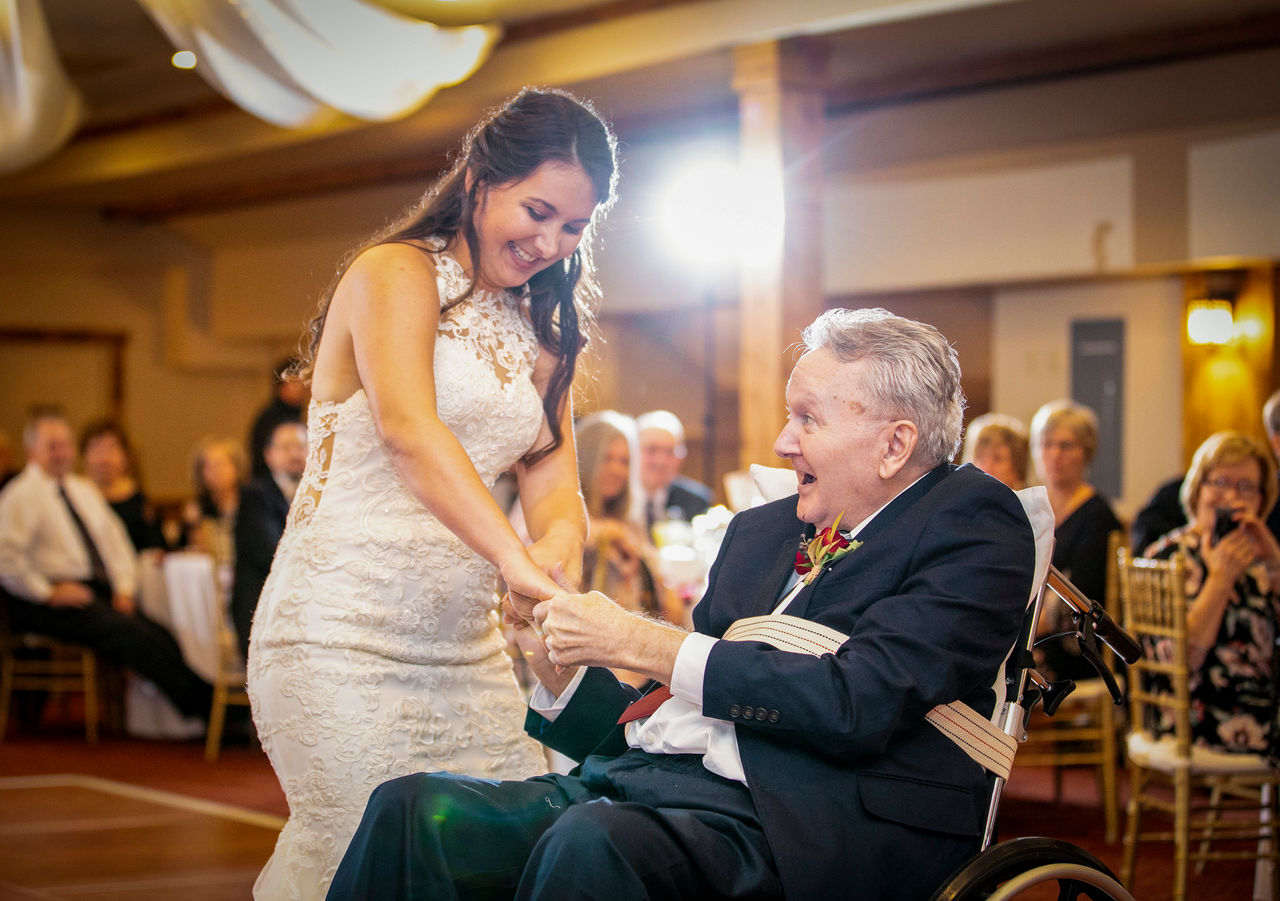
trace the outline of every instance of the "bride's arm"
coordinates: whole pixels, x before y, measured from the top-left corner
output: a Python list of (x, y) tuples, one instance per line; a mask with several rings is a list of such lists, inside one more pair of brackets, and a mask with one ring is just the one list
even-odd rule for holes
[[(587, 518), (584, 500), (580, 489), (572, 424), (571, 392), (566, 394), (561, 415), (562, 444), (531, 467), (520, 462), (515, 469), (521, 506), (529, 533), (535, 542), (528, 550), (534, 560), (547, 572), (576, 591), (581, 585), (583, 549), (587, 532)], [(545, 393), (546, 383), (557, 360), (553, 352), (543, 347), (533, 375), (540, 394)], [(545, 419), (534, 448), (545, 446), (552, 436)]]
[(389, 244), (368, 249), (353, 262), (335, 291), (331, 307), (346, 323), (359, 380), (368, 397), (378, 433), (394, 465), (412, 492), (440, 521), (472, 549), (499, 568), (510, 589), (530, 597), (546, 597), (557, 587), (534, 563), (479, 476), (461, 444), (437, 414), (434, 371), (434, 348), (439, 320), (439, 299), (433, 266), (426, 255), (405, 245)]

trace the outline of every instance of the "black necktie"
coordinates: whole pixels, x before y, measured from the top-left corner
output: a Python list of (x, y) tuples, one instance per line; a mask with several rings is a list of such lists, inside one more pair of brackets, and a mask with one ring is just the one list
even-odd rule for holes
[(96, 582), (107, 583), (109, 579), (107, 568), (86, 526), (69, 497), (62, 482), (59, 482), (59, 492), (81, 537), (89, 556), (92, 569), (92, 579)]

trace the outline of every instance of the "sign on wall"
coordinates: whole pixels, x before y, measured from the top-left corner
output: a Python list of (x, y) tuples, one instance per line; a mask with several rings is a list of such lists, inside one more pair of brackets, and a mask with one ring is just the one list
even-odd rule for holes
[(1099, 445), (1091, 465), (1088, 480), (1100, 494), (1112, 499), (1122, 497), (1124, 326), (1124, 319), (1073, 320), (1071, 324), (1071, 395), (1074, 401), (1093, 409), (1099, 420)]

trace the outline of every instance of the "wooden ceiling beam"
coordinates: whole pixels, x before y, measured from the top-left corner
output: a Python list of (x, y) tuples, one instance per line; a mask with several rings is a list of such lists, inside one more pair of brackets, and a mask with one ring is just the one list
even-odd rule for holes
[(1253, 16), (1215, 26), (1169, 30), (980, 59), (956, 59), (944, 66), (927, 68), (882, 79), (868, 79), (833, 87), (828, 93), (828, 114), (846, 114), (880, 106), (912, 102), (966, 91), (983, 90), (1114, 71), (1122, 69), (1163, 65), (1213, 56), (1280, 46), (1280, 13)]

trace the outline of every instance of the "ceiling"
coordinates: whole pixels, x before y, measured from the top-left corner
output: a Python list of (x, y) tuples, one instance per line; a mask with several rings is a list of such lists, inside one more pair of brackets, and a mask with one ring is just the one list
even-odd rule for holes
[(261, 122), (235, 107), (193, 73), (169, 65), (173, 47), (135, 0), (39, 0), (65, 68), (86, 102), (85, 121), (71, 142), (50, 159), (0, 180), (0, 202), (45, 206), (88, 206), (143, 218), (355, 186), (433, 171), (476, 113), (526, 83), (564, 85), (593, 98), (622, 132), (734, 113), (731, 47), (767, 39), (817, 36), (829, 55), (828, 110), (839, 112), (953, 92), (1280, 45), (1280, 4), (1272, 0), (748, 0), (382, 0), (382, 5), (443, 24), (499, 21), (505, 36), (491, 57), (469, 81), (445, 90), (418, 112), (398, 122), (374, 124), (350, 120), (322, 130), (291, 132)]

